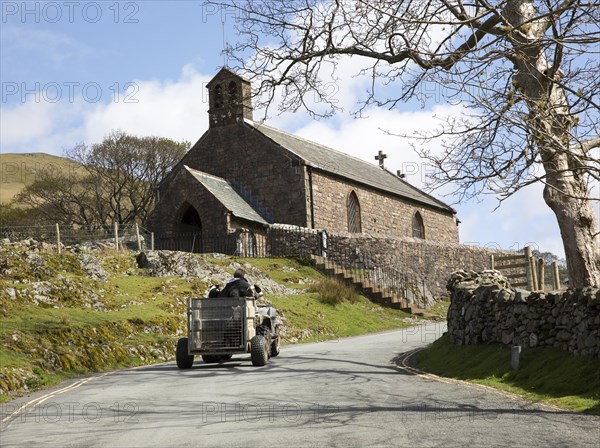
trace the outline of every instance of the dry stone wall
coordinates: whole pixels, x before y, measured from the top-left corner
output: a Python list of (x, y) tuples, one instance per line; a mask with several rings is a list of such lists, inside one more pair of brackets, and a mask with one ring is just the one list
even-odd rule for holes
[(497, 343), (527, 347), (556, 347), (570, 352), (576, 355), (588, 355), (600, 357), (600, 289), (594, 288), (543, 293), (538, 292), (532, 293), (511, 288), (508, 280), (496, 271), (486, 271), (479, 273), (468, 271), (459, 271), (453, 274), (448, 284), (448, 288), (451, 293), (451, 303), (448, 313), (448, 334), (453, 344), (462, 345), (489, 343)]
[[(490, 255), (514, 255), (518, 252), (444, 242), (437, 242), (408, 237), (400, 237), (378, 234), (354, 234), (345, 232), (335, 233), (327, 232), (327, 247), (325, 251), (328, 258), (342, 265), (368, 269), (379, 267), (389, 267), (420, 283), (424, 281), (427, 288), (437, 298), (449, 295), (446, 286), (448, 279), (457, 269), (484, 270), (491, 267)], [(275, 225), (270, 227), (266, 241), (268, 241), (268, 249), (265, 253), (275, 256), (322, 254), (322, 232), (300, 227)]]
[(452, 273), (459, 269), (484, 270), (490, 268), (490, 255), (515, 255), (517, 252), (463, 245), (454, 243), (423, 240), (415, 238), (377, 235), (341, 233), (329, 236), (329, 242), (328, 255), (334, 259), (354, 259), (356, 263), (363, 263), (366, 268), (377, 266), (392, 266), (399, 271), (419, 279), (426, 279), (427, 287), (436, 297), (447, 296), (446, 284)]

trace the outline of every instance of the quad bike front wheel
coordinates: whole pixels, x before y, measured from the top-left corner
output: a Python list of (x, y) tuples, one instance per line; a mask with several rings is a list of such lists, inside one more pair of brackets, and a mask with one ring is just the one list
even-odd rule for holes
[(279, 327), (276, 327), (275, 334), (275, 335), (272, 339), (271, 345), (270, 349), (271, 349), (270, 355), (271, 357), (275, 357), (279, 355), (280, 353), (280, 341), (281, 339), (280, 334)]
[(255, 335), (251, 340), (251, 361), (254, 366), (263, 366), (267, 364), (269, 356), (269, 350), (270, 348), (265, 337), (261, 335)]

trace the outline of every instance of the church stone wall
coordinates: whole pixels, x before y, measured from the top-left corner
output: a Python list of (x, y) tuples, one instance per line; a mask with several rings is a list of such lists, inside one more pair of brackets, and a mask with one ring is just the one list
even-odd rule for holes
[(412, 218), (417, 211), (421, 212), (425, 229), (425, 239), (431, 239), (437, 241), (454, 243), (458, 242), (458, 228), (453, 215), (415, 203), (410, 203), (399, 198), (353, 182), (340, 179), (318, 171), (313, 171), (313, 194), (315, 221), (315, 227), (333, 232), (344, 232), (348, 231), (347, 216), (347, 198), (353, 190), (356, 194), (360, 203), (362, 231), (371, 234), (384, 234), (396, 236), (412, 236)]
[(249, 127), (241, 124), (211, 128), (188, 153), (182, 163), (192, 168), (212, 174), (234, 182), (236, 190), (269, 222), (283, 222), (295, 225), (307, 226), (304, 169), (298, 162), (287, 155), (271, 141)]

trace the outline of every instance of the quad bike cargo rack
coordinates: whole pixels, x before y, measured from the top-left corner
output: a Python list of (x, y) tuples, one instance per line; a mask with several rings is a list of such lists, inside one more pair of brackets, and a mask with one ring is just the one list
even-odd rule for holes
[(187, 315), (187, 323), (188, 333), (186, 338), (181, 338), (177, 344), (176, 358), (178, 367), (184, 369), (193, 367), (194, 356), (201, 356), (205, 363), (214, 363), (223, 362), (231, 359), (232, 355), (250, 353), (253, 365), (258, 366), (265, 365), (270, 357), (278, 356), (280, 348), (280, 320), (274, 307), (257, 306), (255, 297), (216, 297), (212, 298), (188, 298)]

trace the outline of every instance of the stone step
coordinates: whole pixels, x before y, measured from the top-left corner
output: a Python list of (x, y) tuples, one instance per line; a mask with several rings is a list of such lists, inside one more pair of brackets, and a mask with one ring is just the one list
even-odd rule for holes
[(417, 307), (413, 306), (405, 306), (407, 307), (402, 307), (400, 308), (401, 310), (410, 314), (422, 317), (424, 317), (425, 313), (424, 311)]
[(394, 305), (389, 297), (380, 297), (374, 296), (376, 297), (370, 296), (368, 296), (370, 300), (376, 303), (390, 307), (392, 307)]
[(396, 295), (386, 293), (377, 285), (366, 279), (355, 279), (353, 274), (349, 271), (322, 257), (313, 255), (312, 258), (315, 262), (316, 268), (326, 274), (327, 276), (335, 278), (344, 283), (353, 286), (360, 291), (372, 301), (381, 305), (401, 310), (405, 312), (419, 316), (425, 316), (427, 312), (411, 304), (405, 299)]

